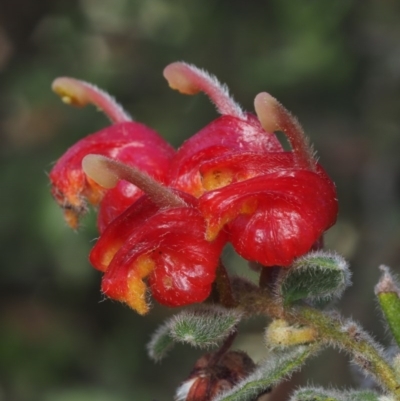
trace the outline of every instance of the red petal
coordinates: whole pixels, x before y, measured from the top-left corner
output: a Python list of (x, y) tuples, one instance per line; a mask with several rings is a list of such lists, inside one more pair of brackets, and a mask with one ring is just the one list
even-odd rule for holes
[(294, 160), (292, 152), (272, 152), (265, 154), (261, 154), (241, 152), (239, 153), (229, 153), (201, 163), (199, 169), (202, 179), (202, 185), (207, 190), (211, 190), (219, 188), (234, 182), (242, 181), (256, 176), (274, 173), (280, 171), (286, 171), (294, 167)]
[(131, 235), (134, 230), (158, 211), (158, 207), (149, 201), (148, 197), (145, 195), (132, 204), (129, 208), (110, 223), (100, 237), (90, 253), (89, 258), (92, 265), (97, 269), (101, 271), (106, 271), (111, 261), (120, 248)]
[[(205, 221), (196, 208), (187, 207), (161, 210), (138, 225), (131, 226), (132, 230), (131, 235), (124, 242), (112, 260), (103, 278), (102, 287), (105, 294), (112, 298), (125, 301), (129, 298), (129, 277), (135, 274), (135, 263), (141, 256), (145, 255), (155, 262), (155, 269), (149, 278), (151, 289), (158, 302), (170, 306), (184, 305), (202, 301), (207, 297), (211, 289), (211, 285), (214, 280), (220, 254), (226, 239), (223, 235), (213, 242), (205, 241)], [(99, 242), (108, 235), (110, 228), (108, 228), (100, 239)]]
[(278, 152), (282, 150), (281, 146), (275, 135), (264, 131), (256, 117), (251, 114), (247, 114), (247, 120), (243, 120), (232, 116), (222, 116), (211, 123), (185, 142), (178, 150), (171, 163), (170, 172), (170, 184), (174, 187), (192, 194), (195, 196), (199, 196), (205, 191), (200, 185), (201, 179), (199, 171), (200, 164), (204, 162), (221, 156), (226, 153), (247, 152), (261, 153)]
[[(81, 166), (83, 157), (91, 153), (108, 156), (129, 165), (137, 167), (147, 172), (155, 178), (164, 181), (170, 160), (174, 152), (170, 145), (165, 141), (154, 131), (141, 124), (134, 122), (125, 122), (116, 124), (84, 138), (71, 147), (58, 161), (50, 173), (53, 194), (62, 207), (76, 210), (78, 212), (83, 209), (85, 202), (84, 198), (88, 197), (89, 202), (96, 204), (103, 198), (104, 190), (86, 178)], [(102, 213), (102, 218), (99, 223), (101, 228), (108, 224), (110, 219), (112, 219), (122, 211), (118, 206), (111, 211)], [(114, 199), (127, 196), (116, 189), (107, 201), (104, 206), (113, 208)], [(132, 194), (134, 199), (136, 194)]]
[(301, 170), (292, 170), (264, 175), (230, 185), (203, 195), (199, 200), (199, 206), (208, 221), (208, 232), (209, 238), (214, 237), (225, 223), (229, 223), (228, 228), (232, 244), (238, 253), (246, 259), (260, 263), (266, 266), (278, 265), (285, 266), (289, 265), (293, 259), (307, 252), (326, 229), (335, 223), (337, 212), (337, 199), (334, 185), (319, 167), (317, 173)]

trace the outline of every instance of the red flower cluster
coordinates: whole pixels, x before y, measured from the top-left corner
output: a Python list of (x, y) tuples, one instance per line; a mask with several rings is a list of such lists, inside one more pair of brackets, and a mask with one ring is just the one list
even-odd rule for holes
[[(297, 120), (268, 93), (260, 93), (255, 100), (256, 116), (242, 111), (216, 79), (200, 69), (184, 63), (172, 63), (163, 72), (171, 87), (185, 94), (206, 93), (222, 115), (184, 143), (176, 152), (152, 130), (131, 120), (123, 110), (105, 93), (89, 84), (68, 78), (58, 78), (52, 87), (68, 103), (81, 106), (92, 102), (109, 116), (114, 125), (79, 141), (60, 158), (50, 174), (53, 196), (63, 208), (67, 222), (76, 229), (79, 217), (86, 209), (86, 201), (99, 207), (98, 225), (101, 236), (90, 254), (91, 264), (103, 272), (102, 291), (109, 297), (126, 303), (142, 315), (148, 311), (146, 279), (154, 298), (162, 304), (169, 306), (185, 305), (205, 300), (211, 291), (223, 246), (229, 241), (242, 257), (265, 266), (289, 266), (295, 258), (308, 252), (321, 236), (336, 220), (337, 204), (334, 184), (315, 160), (310, 146)], [(273, 131), (283, 131), (293, 150), (285, 152)]]

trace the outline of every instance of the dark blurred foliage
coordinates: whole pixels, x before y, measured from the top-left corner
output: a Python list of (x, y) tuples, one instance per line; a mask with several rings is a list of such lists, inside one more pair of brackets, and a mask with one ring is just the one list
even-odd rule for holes
[[(96, 235), (93, 213), (86, 218), (79, 233), (71, 232), (64, 223), (61, 212), (51, 198), (46, 174), (55, 160), (76, 140), (107, 125), (107, 119), (92, 108), (77, 110), (64, 106), (49, 88), (56, 76), (67, 75), (93, 82), (111, 92), (138, 120), (156, 129), (176, 146), (217, 115), (205, 96), (186, 97), (171, 91), (162, 76), (163, 67), (172, 61), (184, 60), (205, 68), (227, 83), (235, 97), (246, 108), (251, 110), (254, 96), (261, 91), (269, 91), (298, 116), (315, 145), (321, 162), (337, 184), (341, 208), (338, 224), (326, 235), (326, 246), (341, 253), (351, 261), (354, 284), (340, 304), (345, 316), (352, 316), (387, 344), (388, 340), (380, 326), (372, 290), (378, 276), (378, 265), (383, 263), (400, 272), (400, 4), (398, 0), (270, 1), (205, 0), (0, 0), (0, 186), (0, 242), (1, 250), (0, 295), (0, 401), (70, 401), (171, 400), (174, 389), (187, 374), (199, 353), (184, 347), (175, 349), (166, 361), (157, 365), (148, 360), (145, 347), (150, 334), (172, 311), (156, 306), (145, 319), (117, 303), (103, 300), (99, 290), (100, 275), (89, 266), (87, 255)], [(295, 382), (355, 386), (360, 378), (349, 373), (345, 357), (327, 351), (303, 373), (295, 377)], [(246, 350), (257, 360), (263, 356), (262, 330), (266, 322), (254, 321), (247, 325), (236, 345)], [(227, 252), (228, 264), (247, 275), (245, 264)]]

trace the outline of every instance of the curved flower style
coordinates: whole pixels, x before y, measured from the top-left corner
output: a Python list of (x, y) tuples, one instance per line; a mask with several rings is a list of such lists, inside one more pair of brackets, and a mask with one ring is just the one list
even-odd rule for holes
[[(294, 258), (308, 252), (320, 237), (336, 220), (337, 206), (335, 186), (314, 159), (313, 152), (299, 123), (286, 109), (267, 93), (261, 93), (254, 99), (258, 119), (250, 114), (244, 114), (228, 95), (226, 90), (212, 77), (195, 67), (182, 63), (173, 63), (165, 69), (164, 74), (172, 87), (186, 94), (192, 94), (202, 90), (210, 96), (221, 113), (226, 114), (207, 126), (187, 141), (178, 150), (171, 163), (170, 185), (199, 196), (199, 206), (208, 223), (207, 238), (212, 240), (226, 224), (232, 245), (241, 256), (248, 260), (257, 262), (265, 266), (289, 266)], [(284, 151), (274, 135), (273, 131), (284, 131), (292, 147), (291, 153)]]
[(281, 145), (275, 135), (264, 130), (256, 116), (250, 113), (243, 112), (238, 104), (230, 97), (226, 87), (220, 84), (217, 79), (204, 71), (185, 63), (177, 62), (171, 64), (165, 68), (164, 75), (171, 87), (185, 94), (193, 94), (203, 91), (208, 95), (222, 115), (186, 141), (178, 150), (171, 163), (169, 177), (169, 185), (198, 197), (207, 190), (229, 184), (230, 180), (229, 175), (216, 173), (212, 180), (208, 179), (207, 188), (204, 187), (204, 181), (200, 172), (201, 164), (216, 160), (227, 155), (238, 154), (248, 152), (265, 154), (271, 152), (279, 152), (283, 150)]
[(87, 154), (94, 153), (108, 156), (132, 166), (136, 166), (161, 182), (165, 181), (171, 157), (175, 154), (173, 148), (154, 131), (142, 124), (133, 121), (111, 97), (99, 89), (87, 83), (70, 78), (57, 78), (53, 84), (53, 89), (66, 103), (82, 107), (89, 103), (95, 104), (98, 108), (102, 109), (114, 124), (98, 132), (84, 138), (71, 147), (57, 162), (50, 173), (53, 196), (63, 209), (66, 221), (73, 228), (77, 228), (80, 215), (86, 211), (86, 200), (93, 205), (100, 204), (98, 220), (99, 232), (103, 231), (111, 221), (143, 194), (137, 187), (129, 183), (122, 181), (114, 188), (106, 192), (93, 181), (86, 177), (82, 170), (82, 160)]
[(205, 237), (206, 222), (197, 207), (197, 200), (191, 195), (177, 191), (172, 191), (162, 186), (143, 173), (101, 156), (89, 155), (84, 160), (84, 170), (93, 179), (107, 188), (116, 184), (115, 178), (128, 180), (134, 183), (148, 194), (138, 200), (108, 226), (94, 247), (90, 255), (91, 263), (99, 270), (103, 271), (102, 288), (103, 293), (113, 299), (124, 302), (141, 314), (146, 314), (149, 308), (146, 298), (146, 285), (143, 279), (148, 279), (149, 287), (154, 298), (160, 303), (167, 306), (180, 306), (204, 301), (210, 293), (222, 249), (226, 241), (226, 234), (218, 235), (214, 241), (208, 241)]

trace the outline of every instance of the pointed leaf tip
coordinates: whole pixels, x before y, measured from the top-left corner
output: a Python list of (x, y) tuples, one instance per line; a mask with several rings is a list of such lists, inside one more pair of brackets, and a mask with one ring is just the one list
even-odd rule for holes
[(170, 321), (167, 321), (156, 330), (152, 336), (150, 341), (147, 345), (148, 354), (151, 359), (155, 361), (159, 361), (164, 358), (173, 346), (174, 345), (174, 341), (170, 334)]
[(382, 274), (380, 279), (378, 283), (375, 287), (375, 292), (377, 296), (381, 293), (386, 293), (391, 292), (395, 293), (400, 294), (400, 290), (395, 278), (392, 274), (389, 267), (384, 265), (379, 266), (380, 271), (381, 269)]
[(383, 265), (379, 267), (383, 273), (378, 283), (375, 288), (375, 293), (378, 299), (380, 307), (387, 322), (391, 332), (398, 345), (400, 346), (400, 290), (395, 280), (388, 267)]

